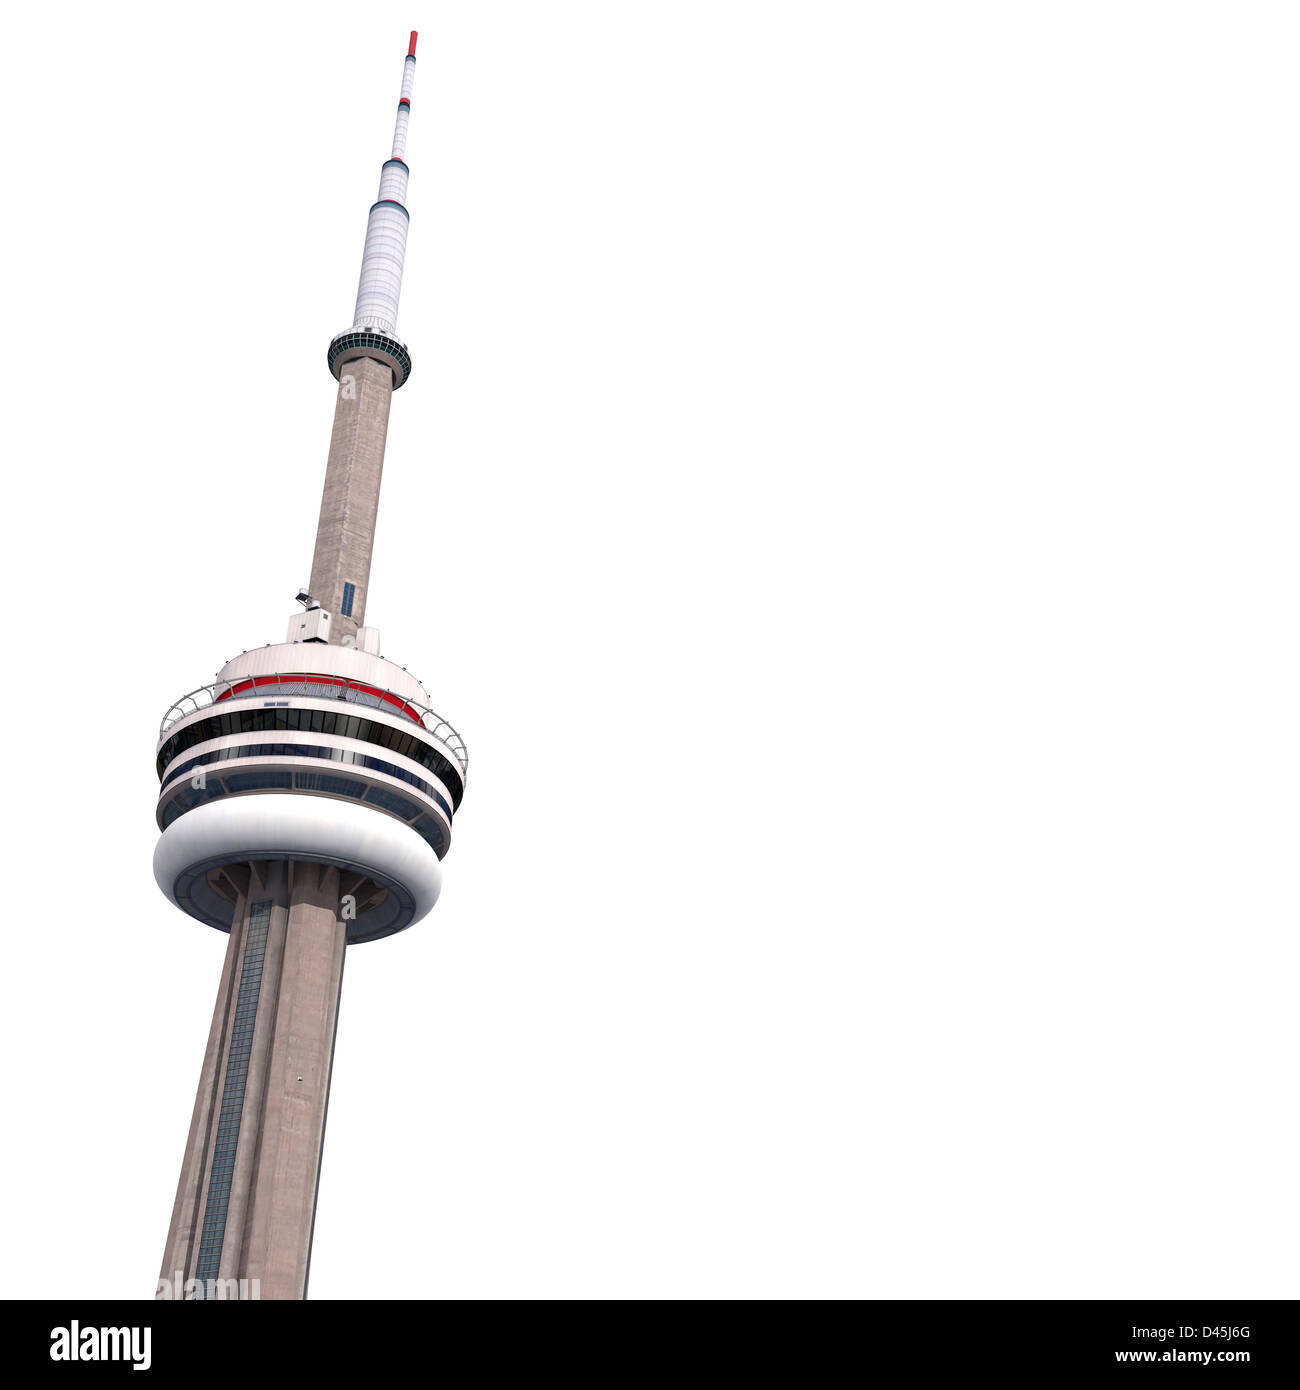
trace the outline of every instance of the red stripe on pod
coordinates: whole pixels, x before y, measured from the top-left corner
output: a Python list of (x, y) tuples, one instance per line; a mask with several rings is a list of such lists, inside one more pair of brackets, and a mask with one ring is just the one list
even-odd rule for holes
[[(254, 677), (233, 683), (230, 689), (217, 696), (214, 704), (265, 686), (280, 687), (285, 683), (308, 683), (352, 690), (376, 697), (384, 704), (393, 706), (404, 715), (423, 727), (423, 722), (418, 712), (399, 696), (359, 682), (315, 673), (300, 673), (283, 677), (271, 676)], [(298, 698), (322, 698), (299, 695)]]

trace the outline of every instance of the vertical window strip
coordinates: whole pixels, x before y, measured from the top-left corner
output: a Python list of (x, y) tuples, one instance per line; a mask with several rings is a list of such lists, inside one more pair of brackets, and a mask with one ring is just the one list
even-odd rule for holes
[(352, 617), (356, 587), (352, 582), (345, 582), (343, 586), (343, 595), (341, 609), (341, 616)]
[(199, 1250), (195, 1273), (198, 1284), (194, 1297), (201, 1300), (205, 1296), (207, 1281), (217, 1279), (237, 1147), (272, 904), (270, 900), (252, 905), (231, 1037)]

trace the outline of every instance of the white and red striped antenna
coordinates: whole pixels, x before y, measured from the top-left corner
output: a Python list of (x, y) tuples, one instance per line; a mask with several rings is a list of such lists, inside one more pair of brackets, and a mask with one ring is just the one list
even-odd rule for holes
[(395, 334), (409, 218), (405, 203), (410, 172), (405, 159), (415, 69), (417, 32), (412, 30), (404, 67), (390, 159), (383, 164), (377, 200), (370, 210), (353, 322), (353, 330), (367, 330)]

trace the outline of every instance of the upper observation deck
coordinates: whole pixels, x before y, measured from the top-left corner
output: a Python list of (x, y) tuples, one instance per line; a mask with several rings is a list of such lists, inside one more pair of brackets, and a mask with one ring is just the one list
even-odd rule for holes
[(468, 751), (456, 728), (429, 706), (427, 692), (416, 678), (395, 663), (350, 648), (318, 643), (283, 643), (248, 651), (224, 664), (215, 682), (202, 686), (180, 697), (164, 712), (159, 731), (160, 748), (173, 727), (192, 716), (236, 700), (258, 700), (262, 708), (283, 701), (311, 700), (345, 701), (413, 722), (445, 748), (458, 766), (462, 783), (468, 769)]

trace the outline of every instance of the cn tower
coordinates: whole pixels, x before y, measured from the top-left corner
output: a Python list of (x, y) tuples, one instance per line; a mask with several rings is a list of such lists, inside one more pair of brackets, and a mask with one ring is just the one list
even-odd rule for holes
[(160, 782), (154, 874), (163, 893), (186, 914), (229, 935), (158, 1285), (183, 1287), (187, 1298), (242, 1296), (305, 1298), (346, 949), (402, 931), (424, 918), (438, 898), (454, 814), (464, 793), (468, 754), (457, 732), (431, 709), (429, 693), (405, 668), (381, 656), (379, 631), (366, 623), (370, 569), (392, 393), (409, 380), (413, 363), (396, 327), (408, 226), (406, 145), (416, 63), (414, 31), (405, 57), (393, 141), (369, 215), (353, 322), (329, 343), (327, 361), (338, 388), (309, 586), (301, 591), (284, 641), (256, 648), (224, 664), (211, 683), (177, 700), (162, 719), (155, 761)]

